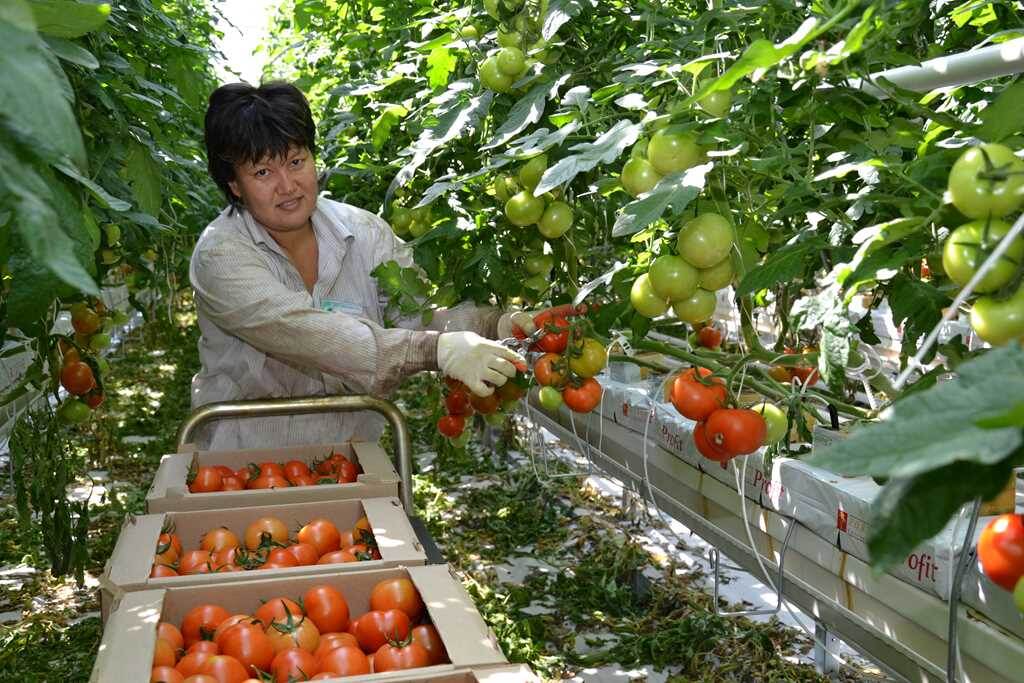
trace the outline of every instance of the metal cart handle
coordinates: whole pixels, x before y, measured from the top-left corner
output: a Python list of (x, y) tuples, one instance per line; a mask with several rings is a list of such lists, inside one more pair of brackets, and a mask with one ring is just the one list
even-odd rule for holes
[(177, 439), (177, 452), (181, 452), (184, 446), (189, 443), (200, 426), (212, 420), (226, 418), (275, 416), (370, 410), (383, 415), (392, 427), (396, 446), (401, 488), (399, 494), (407, 515), (413, 516), (412, 485), (411, 440), (403, 414), (392, 402), (365, 395), (312, 396), (311, 397), (244, 400), (210, 403), (193, 411), (180, 428)]

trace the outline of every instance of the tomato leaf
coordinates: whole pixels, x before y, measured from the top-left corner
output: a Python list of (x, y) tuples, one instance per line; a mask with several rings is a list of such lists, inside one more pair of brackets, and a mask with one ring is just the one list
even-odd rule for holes
[(845, 475), (861, 475), (911, 477), (958, 462), (974, 462), (989, 466), (1000, 461), (1022, 445), (1022, 431), (1016, 428), (986, 429), (976, 426), (979, 420), (1004, 414), (1006, 410), (1006, 398), (1024, 396), (1024, 351), (1017, 342), (990, 351), (959, 366), (960, 375), (955, 379), (939, 383), (927, 390), (910, 395), (894, 403), (886, 419), (854, 430), (848, 438), (813, 454), (808, 463)]
[(812, 258), (817, 264), (817, 252), (828, 244), (825, 238), (820, 236), (814, 236), (805, 240), (786, 245), (770, 254), (761, 266), (747, 273), (737, 288), (737, 296), (744, 296), (760, 290), (769, 288), (781, 282), (793, 280), (804, 273), (808, 260)]
[(544, 40), (549, 40), (556, 34), (560, 27), (569, 21), (583, 9), (580, 0), (551, 0), (548, 6), (548, 11), (544, 18), (541, 34)]
[(892, 285), (888, 290), (888, 298), (892, 313), (894, 324), (898, 326), (903, 325), (903, 353), (915, 353), (917, 340), (928, 333), (942, 319), (942, 309), (949, 304), (949, 297), (930, 284), (904, 275), (900, 275), (892, 280)]
[(636, 233), (662, 217), (667, 209), (672, 208), (671, 215), (679, 215), (704, 188), (707, 174), (713, 166), (709, 163), (696, 166), (685, 171), (664, 176), (645, 196), (626, 205), (618, 216), (612, 230), (613, 237), (619, 237)]
[(981, 111), (979, 115), (983, 122), (975, 131), (975, 135), (983, 140), (990, 142), (996, 142), (1024, 130), (1024, 109), (1019, 105), (1024, 99), (1024, 82), (1018, 82), (1006, 88), (991, 104)]
[(132, 144), (125, 159), (124, 173), (132, 188), (135, 199), (139, 208), (146, 213), (155, 217), (159, 215), (162, 200), (161, 177), (161, 168), (153, 158), (148, 148), (139, 144)]
[(450, 75), (454, 69), (457, 63), (457, 59), (448, 48), (440, 47), (435, 47), (429, 54), (427, 58), (428, 72), (427, 70), (428, 81), (431, 87), (437, 89), (442, 88), (446, 86)]
[(482, 150), (492, 149), (501, 145), (508, 141), (531, 124), (538, 122), (543, 115), (547, 100), (552, 97), (557, 97), (558, 88), (568, 79), (569, 75), (565, 74), (556, 80), (553, 84), (545, 81), (534, 85), (528, 93), (513, 106), (504, 122), (496, 132), (490, 141), (481, 147)]
[(81, 66), (87, 69), (94, 70), (100, 67), (99, 62), (92, 53), (71, 41), (64, 39), (51, 36), (47, 36), (43, 38), (47, 45), (59, 59)]
[(1012, 474), (1014, 466), (1021, 463), (1023, 453), (1019, 450), (1016, 454), (989, 465), (960, 461), (911, 477), (890, 479), (871, 506), (874, 520), (868, 540), (868, 546), (874, 569), (879, 572), (905, 560), (915, 547), (940, 532), (960, 507), (978, 495), (987, 500), (998, 494)]
[(1019, 403), (1004, 414), (997, 416), (978, 420), (975, 424), (985, 429), (995, 429), (1007, 427), (1020, 427), (1024, 428), (1024, 403)]
[(61, 38), (76, 38), (101, 28), (107, 22), (111, 9), (108, 3), (97, 4), (85, 3), (68, 0), (31, 0), (30, 4), (33, 16), (40, 33)]
[(592, 143), (579, 143), (569, 148), (576, 153), (565, 157), (546, 170), (534, 192), (534, 196), (539, 196), (548, 191), (571, 181), (579, 173), (589, 171), (600, 163), (610, 163), (618, 158), (625, 150), (637, 141), (643, 125), (625, 120), (621, 120), (600, 136)]

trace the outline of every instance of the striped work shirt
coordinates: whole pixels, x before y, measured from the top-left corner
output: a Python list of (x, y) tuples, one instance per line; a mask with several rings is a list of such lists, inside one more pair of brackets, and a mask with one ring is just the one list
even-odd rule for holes
[[(378, 265), (393, 259), (403, 266), (412, 266), (411, 252), (383, 220), (368, 211), (320, 197), (311, 219), (318, 246), (318, 277), (311, 294), (286, 253), (247, 210), (224, 211), (201, 233), (191, 259), (190, 270), (200, 330), (199, 350), (202, 369), (192, 380), (192, 407), (223, 400), (339, 394), (368, 394), (385, 398), (404, 378), (418, 371), (436, 369), (436, 348), (439, 331), (469, 330), (494, 338), (500, 310), (464, 304), (435, 313), (429, 327), (422, 328), (420, 316), (396, 321), (396, 327), (384, 327), (386, 300), (370, 273)], [(210, 450), (265, 447), (379, 438), (384, 420), (372, 412), (219, 421), (200, 431), (197, 445)]]

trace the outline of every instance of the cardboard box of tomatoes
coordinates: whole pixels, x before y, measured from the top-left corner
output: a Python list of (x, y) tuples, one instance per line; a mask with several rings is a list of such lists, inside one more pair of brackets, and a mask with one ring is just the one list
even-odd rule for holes
[(426, 564), (426, 556), (397, 497), (390, 497), (201, 511), (159, 513), (126, 518), (101, 580), (101, 611), (105, 618), (113, 601), (125, 592), (179, 586), (237, 582), (255, 578), (272, 578)]
[[(180, 674), (227, 672), (243, 667), (249, 676), (257, 669), (275, 674), (280, 681), (288, 679), (288, 667), (301, 667), (303, 671), (329, 672), (347, 677), (327, 680), (362, 681), (536, 681), (530, 672), (511, 668), (466, 591), (447, 565), (425, 565), (310, 576), (250, 580), (125, 593), (117, 602), (107, 622), (90, 681), (97, 683), (149, 682), (156, 666), (170, 667)], [(507, 678), (517, 672), (525, 676), (519, 679)]]
[[(218, 451), (194, 451), (164, 456), (146, 497), (148, 513), (180, 511), (212, 510), (336, 500), (397, 496), (400, 479), (388, 454), (376, 442), (349, 442), (337, 444), (309, 445), (279, 448)], [(284, 473), (290, 464), (297, 467), (298, 462), (305, 465), (306, 471), (289, 476)], [(215, 468), (216, 473), (204, 468)]]

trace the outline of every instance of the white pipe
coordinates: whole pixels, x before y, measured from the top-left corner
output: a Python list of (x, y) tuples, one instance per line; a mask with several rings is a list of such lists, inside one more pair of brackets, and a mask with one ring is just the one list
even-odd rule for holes
[(1024, 72), (1024, 38), (1018, 38), (1006, 42), (929, 60), (918, 66), (904, 66), (872, 74), (864, 79), (851, 79), (850, 86), (881, 98), (887, 97), (885, 92), (871, 81), (883, 78), (904, 89), (920, 92), (925, 92), (939, 88), (952, 87), (979, 82), (998, 77)]

